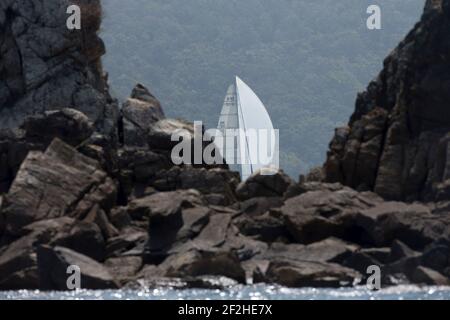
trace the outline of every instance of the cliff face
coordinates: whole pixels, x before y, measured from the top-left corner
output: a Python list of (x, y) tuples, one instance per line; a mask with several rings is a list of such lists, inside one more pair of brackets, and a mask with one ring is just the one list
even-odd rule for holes
[[(115, 121), (116, 110), (108, 93), (100, 59), (105, 51), (104, 44), (97, 34), (101, 21), (101, 6), (99, 0), (83, 0), (69, 1), (1, 0), (0, 8), (0, 128), (14, 128), (19, 126), (27, 116), (66, 107), (75, 107), (89, 117), (100, 131), (110, 133)], [(66, 11), (70, 4), (78, 4), (82, 10), (82, 30), (67, 30), (66, 21), (69, 16)]]
[(366, 91), (358, 95), (355, 110), (347, 127), (337, 129), (335, 136), (332, 140), (324, 168), (327, 181), (340, 182), (359, 190), (371, 190), (388, 199), (436, 201), (449, 197), (450, 175), (450, 13), (450, 0), (427, 1), (424, 13), (421, 20), (384, 62), (384, 68), (376, 79), (368, 87)]

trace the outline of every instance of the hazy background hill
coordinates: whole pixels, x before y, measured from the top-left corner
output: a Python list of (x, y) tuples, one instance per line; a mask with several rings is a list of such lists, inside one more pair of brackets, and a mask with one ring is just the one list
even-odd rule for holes
[[(107, 54), (104, 60), (113, 90), (120, 99), (127, 97), (135, 82), (143, 82), (161, 101), (168, 116), (204, 121), (208, 127), (216, 127), (227, 87), (233, 80), (234, 75), (238, 75), (252, 87), (265, 104), (281, 137), (281, 166), (294, 177), (313, 166), (322, 164), (334, 128), (346, 122), (354, 107), (355, 97), (381, 69), (383, 59), (398, 43), (418, 20), (425, 0), (175, 0), (103, 0), (105, 15), (102, 36), (107, 46)], [(382, 30), (371, 31), (366, 28), (366, 9), (372, 3), (382, 7)]]

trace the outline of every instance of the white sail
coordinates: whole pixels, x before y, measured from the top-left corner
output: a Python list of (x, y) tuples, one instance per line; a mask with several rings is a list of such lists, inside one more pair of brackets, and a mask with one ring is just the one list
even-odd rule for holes
[(234, 84), (229, 86), (224, 102), (219, 121), (218, 126), (218, 130), (220, 130), (223, 137), (223, 145), (222, 156), (232, 171), (241, 171), (240, 167), (237, 163), (239, 146), (238, 145), (238, 141), (232, 136), (227, 138), (226, 130), (232, 129), (233, 130), (239, 129), (238, 109), (237, 102), (236, 86)]
[[(224, 138), (223, 157), (229, 165), (231, 170), (239, 171), (243, 181), (247, 179), (253, 173), (264, 168), (276, 167), (278, 165), (277, 138), (273, 135), (274, 131), (272, 122), (266, 109), (261, 101), (248, 85), (243, 82), (239, 77), (236, 77), (235, 84), (229, 87), (219, 121), (218, 129), (220, 130)], [(263, 138), (264, 147), (262, 151), (270, 156), (268, 162), (261, 162), (261, 138)], [(227, 129), (232, 130), (241, 129), (241, 136), (227, 135)], [(251, 138), (251, 132), (256, 134), (260, 133), (264, 130), (267, 134), (266, 139), (258, 135), (255, 140)]]
[(236, 77), (236, 89), (238, 101), (238, 110), (240, 113), (240, 127), (247, 133), (251, 130), (257, 131), (260, 135), (264, 130), (267, 134), (268, 132), (266, 149), (269, 154), (271, 154), (273, 159), (267, 164), (261, 163), (260, 145), (258, 144), (264, 136), (258, 136), (259, 141), (253, 141), (248, 139), (245, 144), (240, 146), (241, 154), (245, 154), (249, 159), (249, 164), (242, 164), (242, 179), (244, 180), (253, 173), (265, 167), (275, 166), (276, 151), (276, 137), (271, 135), (275, 132), (269, 115), (264, 105), (259, 98), (247, 84), (238, 77)]

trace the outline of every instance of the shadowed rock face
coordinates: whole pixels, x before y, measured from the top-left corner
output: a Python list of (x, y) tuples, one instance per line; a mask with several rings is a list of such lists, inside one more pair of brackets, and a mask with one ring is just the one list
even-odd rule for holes
[(446, 199), (450, 196), (448, 186), (450, 175), (450, 114), (449, 110), (450, 92), (450, 43), (450, 1), (446, 0), (428, 1), (421, 20), (384, 62), (384, 68), (376, 79), (368, 86), (366, 91), (358, 95), (355, 110), (347, 127), (338, 129), (331, 143), (325, 167), (326, 181), (339, 182), (360, 190), (372, 190), (386, 198), (396, 200), (423, 200), (430, 201)]
[[(74, 107), (88, 116), (100, 132), (111, 134), (116, 124), (117, 110), (108, 93), (100, 59), (105, 52), (104, 44), (97, 34), (101, 21), (101, 6), (99, 0), (54, 1), (14, 0), (3, 0), (0, 5), (0, 129), (19, 127), (27, 116), (65, 107)], [(82, 11), (82, 30), (68, 30), (66, 20), (69, 16), (66, 12), (68, 5), (79, 4)]]
[(118, 288), (118, 285), (110, 273), (107, 267), (81, 254), (66, 248), (57, 246), (53, 248), (46, 246), (39, 246), (37, 252), (37, 259), (39, 267), (40, 288), (47, 290), (67, 290), (67, 271), (69, 266), (74, 265), (79, 267), (81, 279), (80, 283), (84, 288), (93, 289), (113, 289)]
[[(66, 214), (83, 218), (96, 204), (107, 203), (115, 200), (115, 186), (113, 182), (100, 168), (96, 161), (80, 154), (56, 138), (45, 153), (31, 152), (23, 163), (9, 192), (5, 197), (2, 209), (2, 213), (4, 217), (6, 231), (12, 234), (20, 233), (22, 228), (28, 224), (38, 220), (61, 217)], [(92, 196), (89, 200), (88, 194)]]

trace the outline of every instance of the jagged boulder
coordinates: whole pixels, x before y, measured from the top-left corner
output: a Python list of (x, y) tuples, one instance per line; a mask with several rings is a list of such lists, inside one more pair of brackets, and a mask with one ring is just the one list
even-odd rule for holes
[(1, 274), (0, 285), (0, 290), (27, 289), (37, 289), (39, 286), (39, 279), (37, 273), (37, 263), (35, 249), (35, 244), (46, 241), (48, 236), (45, 232), (35, 232), (8, 245), (0, 254), (0, 270)]
[(362, 241), (374, 244), (378, 246), (390, 245), (395, 240), (400, 240), (409, 246), (414, 249), (422, 250), (427, 245), (441, 239), (448, 239), (450, 235), (450, 215), (438, 215), (432, 214), (426, 206), (418, 204), (408, 204), (396, 202), (382, 202), (373, 207), (357, 212), (350, 213), (341, 217), (343, 225), (348, 226), (349, 230), (358, 230)]
[(69, 249), (62, 247), (39, 246), (37, 249), (37, 256), (39, 272), (39, 281), (41, 290), (68, 290), (67, 283), (68, 276), (67, 272), (69, 266), (78, 266), (80, 271), (81, 279), (80, 284), (82, 289), (115, 289), (119, 287), (118, 283), (112, 276), (108, 268), (88, 257)]
[(207, 225), (203, 228), (199, 234), (195, 239), (194, 245), (201, 248), (208, 249), (220, 247), (226, 243), (227, 238), (232, 218), (232, 214), (226, 213), (216, 213), (209, 217)]
[(294, 181), (281, 170), (276, 173), (272, 175), (265, 175), (260, 173), (262, 172), (257, 172), (251, 176), (245, 181), (240, 183), (236, 190), (236, 194), (240, 200), (245, 200), (256, 197), (282, 197), (290, 185), (294, 184)]
[(267, 212), (272, 209), (280, 208), (283, 204), (283, 199), (280, 197), (259, 197), (257, 198), (253, 198), (240, 202), (239, 205), (240, 210), (246, 215), (244, 216), (255, 217), (261, 215)]
[(286, 227), (282, 216), (277, 212), (273, 212), (269, 211), (261, 215), (255, 216), (251, 216), (243, 215), (235, 219), (233, 223), (234, 223), (242, 234), (264, 242), (287, 241), (291, 239), (290, 235)]
[(335, 238), (330, 238), (307, 245), (274, 243), (269, 246), (268, 250), (250, 260), (258, 266), (253, 275), (255, 282), (270, 282), (291, 287), (332, 287), (351, 286), (356, 282), (362, 278), (362, 275), (353, 268), (346, 267), (342, 265), (348, 258), (352, 256), (359, 250), (358, 246), (343, 241)]
[[(437, 241), (433, 243), (426, 247), (424, 251), (420, 255), (420, 264), (425, 267), (430, 268), (437, 271), (450, 278), (450, 244), (448, 240), (441, 241)], [(414, 254), (409, 254), (416, 257), (420, 254), (414, 251)]]
[(266, 278), (271, 282), (290, 287), (339, 287), (352, 286), (360, 280), (361, 276), (357, 271), (341, 266), (337, 264), (329, 263), (306, 261), (278, 260), (269, 264), (266, 274)]
[(130, 202), (127, 208), (129, 215), (134, 219), (142, 219), (154, 217), (157, 218), (163, 218), (167, 217), (169, 218), (174, 215), (180, 214), (183, 208), (190, 208), (195, 206), (204, 204), (204, 200), (199, 192), (191, 189), (192, 190), (181, 190), (169, 192), (161, 192), (145, 197), (134, 200)]
[(126, 256), (122, 257), (118, 257), (110, 258), (106, 260), (104, 265), (108, 268), (109, 271), (116, 280), (122, 285), (123, 285), (134, 279), (134, 278), (141, 268), (142, 266), (142, 257), (136, 256)]
[(69, 108), (63, 108), (65, 109), (51, 111), (47, 111), (39, 115), (26, 118), (21, 127), (25, 132), (25, 138), (28, 143), (33, 142), (47, 146), (52, 142), (54, 138), (58, 138), (71, 146), (77, 146), (88, 139), (94, 132), (93, 124), (86, 115), (79, 111)]
[(125, 146), (117, 151), (119, 172), (118, 177), (121, 191), (120, 198), (121, 204), (125, 205), (131, 200), (149, 195), (153, 192), (152, 181), (157, 178), (158, 173), (162, 171), (171, 168), (173, 165), (168, 154), (156, 152), (145, 147), (133, 147)]
[(355, 212), (372, 207), (381, 201), (377, 196), (371, 193), (359, 193), (349, 188), (344, 188), (338, 191), (331, 191), (327, 188), (315, 191), (310, 191), (295, 197), (288, 199), (280, 209), (288, 230), (291, 235), (297, 242), (306, 244), (322, 240), (329, 237), (347, 237), (352, 241), (359, 243), (364, 235), (352, 234), (352, 232), (345, 234), (345, 226), (341, 219), (345, 216)]
[(336, 191), (329, 191), (325, 189), (321, 191), (310, 191), (293, 198), (288, 199), (280, 210), (289, 232), (294, 240), (300, 243), (311, 243), (332, 236), (339, 237), (363, 245), (380, 246), (390, 246), (394, 240), (400, 240), (414, 249), (421, 250), (427, 245), (441, 239), (448, 239), (450, 226), (449, 214), (433, 214), (428, 206), (420, 204), (409, 204), (397, 202), (385, 202), (371, 192), (360, 193), (347, 188)]
[[(192, 144), (196, 134), (201, 134), (202, 131), (198, 132), (194, 127), (193, 123), (184, 120), (176, 119), (161, 119), (150, 126), (148, 131), (147, 138), (148, 145), (152, 148), (158, 150), (172, 150), (172, 148), (180, 142), (177, 140), (173, 140), (172, 137), (178, 136), (188, 140), (192, 140)], [(202, 139), (201, 137), (196, 139)]]
[(66, 216), (59, 218), (38, 221), (28, 225), (22, 229), (24, 232), (30, 235), (46, 234), (45, 241), (41, 240), (38, 244), (47, 244), (53, 246), (63, 246), (88, 256), (98, 261), (103, 261), (105, 257), (105, 239), (102, 234), (100, 227), (95, 223), (77, 220)]
[(97, 162), (79, 153), (73, 148), (56, 138), (45, 152), (30, 152), (21, 167), (14, 182), (9, 191), (4, 197), (2, 208), (0, 213), (3, 217), (6, 232), (13, 234), (18, 234), (24, 226), (36, 221), (70, 215), (83, 218), (94, 205), (98, 205), (106, 210), (110, 209), (115, 200), (116, 188), (112, 180), (99, 167)]
[(422, 266), (418, 266), (411, 277), (414, 283), (429, 285), (436, 286), (446, 286), (450, 285), (450, 279), (449, 279), (438, 272), (434, 270)]
[(389, 261), (396, 261), (409, 257), (418, 256), (420, 252), (417, 252), (408, 247), (407, 245), (402, 242), (398, 240), (394, 240), (390, 248)]
[(0, 192), (7, 192), (19, 169), (23, 161), (30, 151), (45, 151), (55, 137), (72, 146), (80, 146), (82, 143), (87, 145), (94, 131), (93, 123), (82, 113), (74, 109), (65, 108), (60, 110), (46, 111), (41, 114), (28, 117), (24, 121), (19, 129), (13, 130), (6, 130), (0, 129)]
[(347, 257), (358, 250), (359, 246), (349, 243), (348, 243), (336, 238), (330, 238), (307, 245), (295, 244), (289, 244), (275, 243), (271, 244), (268, 250), (262, 256), (271, 261), (280, 260), (293, 260), (304, 261), (327, 262), (334, 262), (338, 263), (343, 261)]
[(122, 137), (124, 145), (133, 146), (147, 146), (147, 137), (154, 123), (165, 118), (164, 113), (158, 100), (141, 84), (137, 84), (133, 90), (130, 98), (125, 101), (121, 110), (122, 124)]
[(174, 255), (169, 258), (159, 267), (165, 269), (165, 276), (172, 277), (200, 276), (205, 275), (221, 275), (235, 280), (241, 283), (245, 283), (245, 272), (241, 265), (237, 256), (231, 252), (210, 251), (196, 250), (192, 250), (184, 253)]
[(142, 257), (144, 253), (145, 246), (148, 240), (148, 232), (147, 230), (135, 227), (128, 227), (121, 230), (120, 234), (115, 237), (109, 238), (106, 243), (106, 255), (108, 258), (130, 256), (138, 256)]
[(198, 235), (209, 222), (211, 210), (205, 207), (195, 207), (191, 208), (183, 209), (178, 215), (170, 217), (154, 216), (150, 218), (149, 235), (149, 240), (146, 247), (146, 255), (147, 261), (158, 261), (170, 254), (183, 251), (185, 244)]
[(209, 199), (213, 196), (218, 196), (214, 204), (225, 205), (229, 205), (236, 201), (235, 189), (239, 181), (239, 177), (238, 173), (228, 171), (222, 168), (213, 168), (209, 169), (205, 168), (183, 167), (176, 167), (171, 168), (170, 170), (162, 170), (157, 174), (153, 183), (152, 183), (155, 188), (161, 191), (165, 191), (183, 189), (196, 189), (205, 195), (209, 195)]
[(6, 245), (0, 252), (0, 271), (2, 275), (0, 282), (0, 289), (4, 290), (23, 289), (39, 289), (39, 280), (36, 256), (36, 249), (39, 245), (62, 246), (69, 248), (99, 261), (102, 261), (105, 257), (105, 243), (98, 225), (81, 221), (68, 217), (63, 217), (54, 219), (40, 221), (30, 224), (23, 229), (23, 235), (18, 239)]
[(131, 201), (126, 209), (130, 217), (135, 220), (146, 221), (148, 230), (149, 238), (146, 245), (146, 261), (160, 261), (168, 255), (170, 250), (178, 245), (182, 244), (197, 235), (208, 221), (211, 210), (205, 206), (204, 200), (199, 192), (195, 190), (181, 190), (177, 191), (156, 193), (152, 195)]

